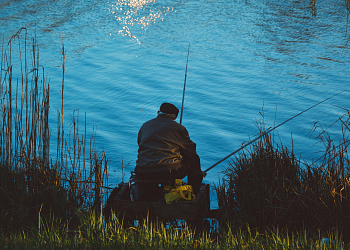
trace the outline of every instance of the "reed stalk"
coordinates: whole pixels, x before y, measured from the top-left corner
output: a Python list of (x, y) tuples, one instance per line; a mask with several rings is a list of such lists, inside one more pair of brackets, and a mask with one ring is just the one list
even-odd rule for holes
[(86, 144), (86, 113), (85, 116), (85, 130), (81, 136), (79, 129), (79, 116), (71, 115), (72, 124), (70, 133), (65, 133), (63, 112), (65, 63), (65, 45), (62, 49), (62, 68), (63, 72), (62, 87), (62, 110), (57, 112), (57, 137), (56, 162), (51, 158), (50, 153), (51, 148), (49, 119), (50, 115), (50, 87), (47, 82), (45, 72), (39, 61), (39, 46), (35, 38), (31, 39), (31, 44), (27, 44), (27, 30), (23, 28), (10, 38), (7, 44), (2, 46), (0, 85), (0, 144), (0, 200), (5, 201), (0, 204), (0, 231), (5, 232), (27, 229), (32, 225), (38, 225), (38, 221), (54, 216), (64, 221), (74, 221), (77, 214), (76, 209), (89, 209), (93, 207), (100, 207), (102, 202), (107, 199), (108, 175), (107, 168), (108, 162), (105, 152), (97, 152), (94, 143), (94, 132), (90, 140), (90, 166), (86, 167), (85, 150)]

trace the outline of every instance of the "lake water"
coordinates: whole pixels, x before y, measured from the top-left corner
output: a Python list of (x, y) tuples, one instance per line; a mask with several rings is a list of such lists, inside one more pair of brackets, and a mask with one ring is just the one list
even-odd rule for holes
[[(79, 110), (81, 122), (86, 111), (89, 134), (94, 125), (97, 129), (96, 146), (105, 150), (110, 163), (110, 183), (121, 182), (121, 166), (129, 163), (127, 173), (133, 170), (137, 155), (137, 132), (144, 122), (154, 117), (162, 101), (181, 105), (188, 48), (190, 43), (183, 122), (196, 146), (204, 170), (235, 150), (241, 145), (258, 134), (256, 122), (261, 120), (263, 110), (266, 127), (272, 127), (315, 104), (345, 89), (349, 81), (349, 36), (347, 28), (347, 13), (345, 0), (158, 0), (121, 0), (117, 1), (95, 0), (39, 0), (5, 1), (0, 2), (0, 33), (5, 44), (21, 27), (27, 28), (29, 38), (36, 35), (40, 50), (40, 60), (50, 82), (50, 94), (52, 138), (57, 134), (56, 128), (57, 110), (60, 110), (62, 73), (61, 62), (62, 41), (67, 45), (64, 108), (67, 127), (73, 110)], [(279, 127), (274, 136), (290, 149), (293, 140), (294, 152), (303, 159), (310, 162), (318, 158), (324, 149), (309, 133), (314, 121), (320, 121), (326, 128), (346, 112), (341, 108), (349, 108), (349, 92), (346, 91)], [(229, 164), (225, 161), (208, 172), (205, 183), (217, 182), (221, 171)], [(336, 136), (340, 131), (333, 127), (329, 130)]]

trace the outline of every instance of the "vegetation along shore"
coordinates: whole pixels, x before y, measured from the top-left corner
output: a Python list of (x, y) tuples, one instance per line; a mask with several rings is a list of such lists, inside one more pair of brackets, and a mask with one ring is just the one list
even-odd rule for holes
[[(49, 122), (50, 90), (44, 69), (39, 62), (39, 47), (35, 38), (28, 39), (26, 29), (20, 29), (2, 48), (0, 87), (0, 127), (0, 246), (4, 249), (327, 249), (350, 249), (350, 181), (348, 148), (350, 127), (350, 113), (344, 109), (344, 114), (334, 122), (339, 125), (340, 139), (333, 140), (328, 132), (316, 122), (312, 130), (325, 146), (324, 155), (316, 162), (308, 165), (294, 155), (293, 149), (288, 149), (276, 140), (276, 133), (265, 134), (264, 123), (258, 124), (262, 137), (236, 155), (224, 172), (223, 179), (213, 186), (216, 192), (219, 209), (217, 219), (209, 221), (210, 226), (199, 230), (190, 227), (183, 221), (176, 224), (166, 224), (146, 219), (134, 225), (124, 223), (122, 215), (115, 215), (112, 220), (105, 220), (102, 211), (111, 189), (108, 185), (108, 160), (105, 152), (98, 152), (94, 144), (94, 136), (86, 135), (86, 124), (83, 133), (79, 129), (79, 117), (73, 113), (71, 125), (65, 128), (63, 107), (64, 101), (65, 47), (62, 42), (62, 86), (61, 93), (62, 109), (57, 111), (57, 135), (51, 135)], [(51, 145), (51, 136), (55, 136), (55, 145)]]

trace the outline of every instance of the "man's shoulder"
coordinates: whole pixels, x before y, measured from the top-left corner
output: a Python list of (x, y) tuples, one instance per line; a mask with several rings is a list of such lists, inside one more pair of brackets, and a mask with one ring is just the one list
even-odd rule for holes
[(174, 129), (186, 130), (186, 128), (182, 125), (173, 120), (166, 117), (158, 116), (145, 122), (142, 126), (157, 126), (157, 124), (162, 124), (170, 127)]
[(153, 118), (143, 123), (143, 125), (152, 123), (157, 122), (157, 117), (156, 117), (154, 118)]

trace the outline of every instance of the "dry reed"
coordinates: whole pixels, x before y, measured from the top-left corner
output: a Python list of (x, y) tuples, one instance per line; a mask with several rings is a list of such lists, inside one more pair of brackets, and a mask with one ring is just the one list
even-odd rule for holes
[(54, 147), (50, 144), (49, 107), (49, 86), (47, 82), (44, 69), (39, 62), (39, 47), (35, 38), (31, 39), (31, 46), (27, 44), (27, 30), (23, 28), (10, 38), (8, 44), (2, 46), (1, 70), (0, 79), (0, 127), (0, 198), (3, 202), (0, 208), (0, 218), (1, 230), (8, 231), (24, 228), (37, 223), (39, 214), (43, 217), (54, 216), (63, 220), (71, 220), (76, 214), (76, 208), (90, 208), (99, 209), (103, 200), (107, 198), (108, 176), (107, 167), (108, 161), (104, 151), (99, 153), (96, 150), (94, 139), (95, 132), (90, 139), (89, 167), (86, 166), (86, 114), (85, 118), (85, 129), (82, 136), (79, 132), (79, 118), (73, 113), (71, 132), (65, 136), (63, 111), (65, 60), (65, 46), (62, 45), (62, 67), (63, 71), (62, 90), (62, 110), (57, 112), (57, 137), (56, 162), (54, 163), (50, 155), (50, 148)]

